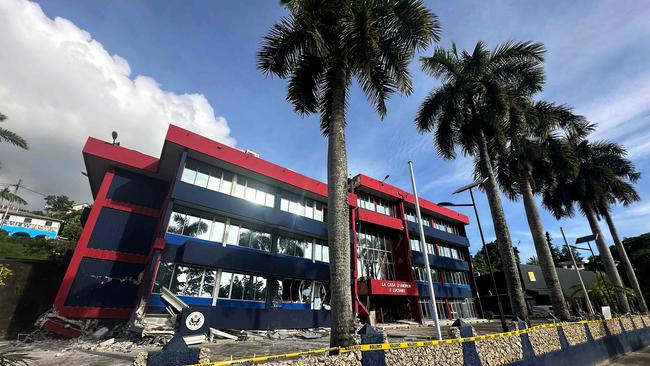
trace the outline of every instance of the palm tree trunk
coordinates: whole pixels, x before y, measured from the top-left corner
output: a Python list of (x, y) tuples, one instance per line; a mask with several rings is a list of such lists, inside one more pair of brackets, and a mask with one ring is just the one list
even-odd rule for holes
[(626, 313), (630, 312), (629, 304), (626, 296), (620, 289), (623, 285), (615, 264), (614, 260), (608, 246), (605, 242), (604, 238), (600, 229), (593, 205), (587, 201), (583, 201), (581, 204), (582, 209), (589, 222), (593, 234), (597, 234), (597, 238), (596, 243), (606, 272), (611, 283), (616, 287), (614, 291), (619, 308), (621, 312)]
[(336, 85), (332, 85), (331, 116), (328, 138), (328, 168), (327, 172), (328, 184), (328, 231), (330, 262), (330, 279), (332, 316), (330, 343), (332, 347), (352, 345), (352, 335), (354, 331), (354, 320), (352, 310), (350, 257), (350, 242), (349, 209), (347, 201), (348, 188), (347, 175), (347, 162), (345, 136), (345, 97), (346, 89), (345, 74), (340, 72), (336, 81)]
[(488, 150), (488, 145), (484, 134), (481, 130), (479, 133), (479, 150), (480, 160), (483, 176), (488, 178), (484, 186), (489, 205), (497, 239), (497, 244), (503, 267), (504, 275), (513, 312), (516, 317), (528, 322), (528, 314), (518, 269), (518, 264), (515, 257), (511, 240), (501, 201), (500, 196)]
[(527, 220), (533, 239), (538, 259), (546, 285), (550, 291), (551, 302), (556, 316), (565, 321), (570, 320), (570, 314), (562, 290), (558, 277), (549, 245), (547, 242), (540, 217), (527, 173), (524, 173), (519, 185), (523, 199)]
[(632, 288), (635, 292), (638, 303), (642, 312), (648, 312), (648, 308), (639, 285), (636, 275), (623, 245), (618, 235), (617, 230), (614, 224), (608, 206), (603, 211), (603, 215), (605, 218), (609, 228), (610, 233), (614, 241), (626, 274)]

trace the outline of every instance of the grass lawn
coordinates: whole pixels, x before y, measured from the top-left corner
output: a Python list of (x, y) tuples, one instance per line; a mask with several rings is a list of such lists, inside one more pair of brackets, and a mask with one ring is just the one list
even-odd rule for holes
[(51, 254), (47, 251), (35, 251), (31, 250), (27, 244), (19, 242), (5, 241), (0, 241), (0, 258), (30, 259), (35, 260), (47, 260)]

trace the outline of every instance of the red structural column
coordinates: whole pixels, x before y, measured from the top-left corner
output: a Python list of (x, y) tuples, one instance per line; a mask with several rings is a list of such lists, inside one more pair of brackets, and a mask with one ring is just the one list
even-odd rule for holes
[(87, 248), (88, 243), (98, 219), (100, 213), (102, 209), (107, 203), (106, 196), (114, 176), (114, 172), (111, 168), (105, 174), (85, 225), (83, 229), (74, 252), (56, 296), (54, 306), (61, 315), (73, 317), (90, 317), (123, 318), (128, 317), (131, 311), (130, 309), (117, 309), (86, 307), (73, 307), (65, 306), (65, 302), (68, 296), (81, 262), (84, 257), (90, 257), (115, 260), (119, 257), (125, 261), (130, 262), (142, 263), (144, 256), (137, 256), (142, 258), (138, 261), (135, 255), (123, 255), (127, 253), (112, 253), (108, 251)]

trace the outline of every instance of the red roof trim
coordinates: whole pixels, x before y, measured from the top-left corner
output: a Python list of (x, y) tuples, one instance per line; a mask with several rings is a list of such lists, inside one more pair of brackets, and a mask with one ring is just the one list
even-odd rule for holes
[(327, 185), (324, 183), (262, 159), (220, 143), (174, 125), (170, 125), (167, 133), (166, 140), (229, 163), (293, 186), (297, 188), (311, 192), (326, 198), (327, 196)]
[(158, 171), (158, 167), (159, 159), (135, 150), (130, 149), (109, 143), (95, 138), (89, 137), (82, 151), (84, 155), (91, 155), (121, 164), (135, 168), (149, 171), (154, 173)]
[[(407, 202), (415, 205), (415, 201), (413, 195), (403, 190), (384, 182), (382, 182), (371, 177), (359, 173), (358, 177), (360, 185), (385, 194), (398, 199), (402, 199)], [(432, 213), (440, 215), (450, 219), (458, 221), (464, 224), (469, 224), (469, 219), (467, 216), (447, 208), (439, 206), (432, 202), (420, 197), (419, 201), (421, 209), (426, 210)]]

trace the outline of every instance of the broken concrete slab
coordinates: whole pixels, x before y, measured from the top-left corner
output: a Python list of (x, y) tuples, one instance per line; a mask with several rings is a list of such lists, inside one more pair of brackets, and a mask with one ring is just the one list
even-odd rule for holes
[(161, 299), (177, 312), (180, 313), (184, 309), (190, 307), (178, 297), (165, 287), (161, 287)]
[(115, 343), (115, 338), (111, 338), (109, 339), (104, 341), (100, 343), (99, 344), (100, 347), (106, 347), (111, 345)]
[(201, 334), (197, 335), (192, 335), (184, 336), (183, 339), (187, 345), (192, 345), (204, 343), (207, 339), (205, 335)]
[(236, 336), (222, 331), (221, 331), (214, 328), (210, 328), (210, 332), (211, 336), (217, 337), (234, 340), (238, 340), (240, 338)]
[(312, 332), (302, 332), (298, 334), (299, 337), (305, 339), (318, 339), (324, 337), (324, 335), (320, 333)]
[(101, 339), (109, 333), (109, 328), (104, 326), (99, 328), (92, 333), (91, 333), (89, 337), (96, 340)]

